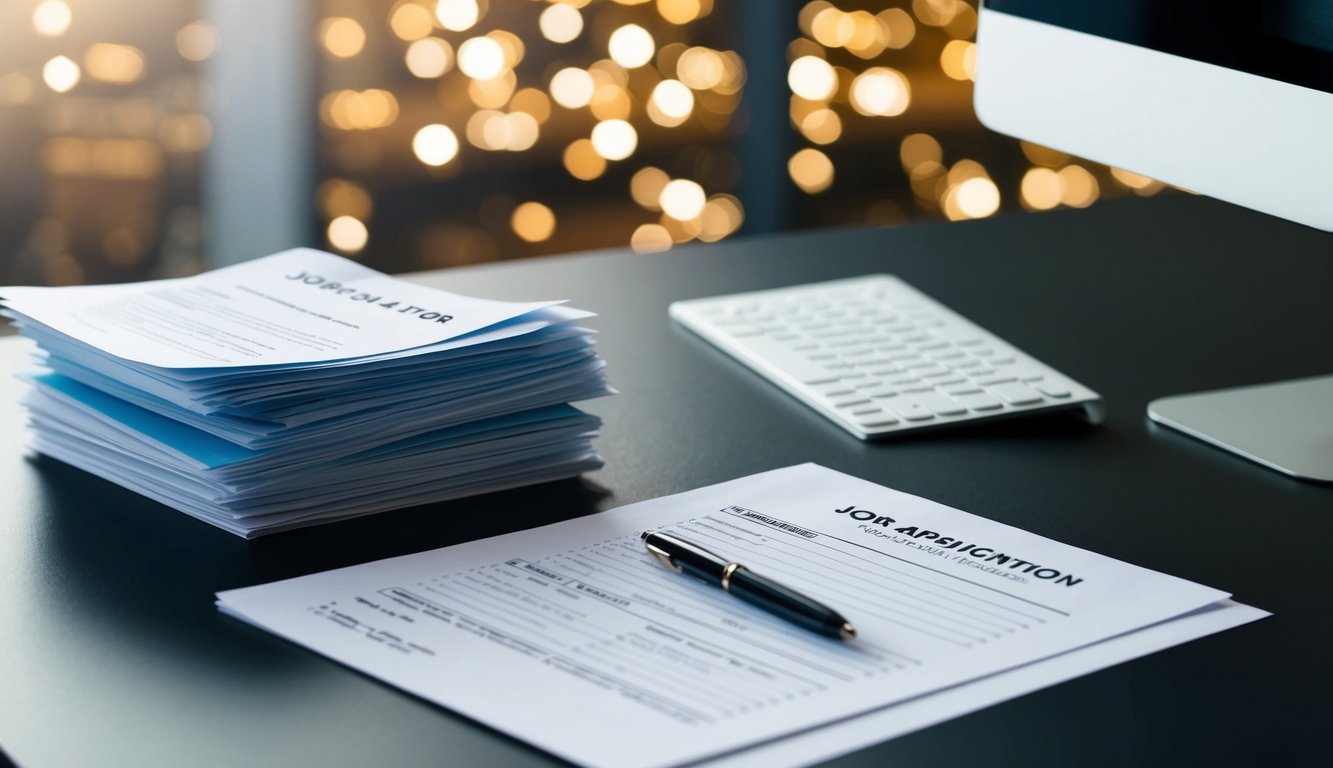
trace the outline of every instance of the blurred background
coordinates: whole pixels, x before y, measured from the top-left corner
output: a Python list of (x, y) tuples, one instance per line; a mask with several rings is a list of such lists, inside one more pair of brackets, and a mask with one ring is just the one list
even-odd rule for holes
[(0, 284), (58, 285), (182, 276), (297, 245), (325, 247), (388, 273), (615, 246), (664, 255), (681, 244), (791, 229), (983, 218), (1007, 211), (1042, 211), (1161, 191), (1161, 183), (992, 133), (980, 126), (970, 105), (975, 66), (976, 3), (957, 0), (328, 0), (7, 0), (0, 8)]

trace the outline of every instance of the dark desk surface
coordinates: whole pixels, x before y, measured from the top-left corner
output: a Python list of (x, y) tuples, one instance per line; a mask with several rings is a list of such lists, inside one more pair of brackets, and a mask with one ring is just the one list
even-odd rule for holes
[[(1218, 764), (1322, 761), (1333, 713), (1333, 488), (1302, 484), (1147, 423), (1144, 406), (1158, 395), (1333, 372), (1333, 237), (1199, 198), (1182, 196), (973, 223), (799, 235), (643, 256), (614, 252), (421, 274), (428, 284), (499, 298), (566, 298), (600, 313), (601, 349), (620, 396), (588, 404), (607, 421), (600, 445), (607, 467), (581, 481), (569, 481), (291, 533), (249, 543), (58, 463), (23, 456), (14, 370), (21, 366), (21, 341), (0, 344), (0, 747), (22, 765), (529, 765), (555, 762), (541, 752), (215, 613), (213, 592), (489, 536), (804, 461), (813, 461), (1097, 552), (1234, 592), (1238, 600), (1276, 612), (1272, 618), (1054, 687), (849, 756), (843, 765), (921, 765)], [(870, 445), (859, 442), (668, 321), (665, 308), (674, 299), (882, 271), (896, 273), (982, 325), (1103, 393), (1110, 405), (1109, 421), (1097, 429), (1065, 416), (1005, 423)]]

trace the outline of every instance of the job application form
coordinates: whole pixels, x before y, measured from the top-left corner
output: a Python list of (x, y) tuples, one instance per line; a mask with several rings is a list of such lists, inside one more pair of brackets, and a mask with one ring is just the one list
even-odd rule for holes
[[(374, 676), (577, 762), (597, 766), (665, 766), (701, 760), (800, 732), (1083, 647), (1188, 613), (1229, 597), (1226, 593), (1079, 549), (814, 465), (804, 464), (506, 536), (220, 594), (220, 609)], [(820, 637), (663, 567), (644, 550), (639, 534), (646, 530), (669, 530), (837, 609), (858, 629), (852, 642)]]

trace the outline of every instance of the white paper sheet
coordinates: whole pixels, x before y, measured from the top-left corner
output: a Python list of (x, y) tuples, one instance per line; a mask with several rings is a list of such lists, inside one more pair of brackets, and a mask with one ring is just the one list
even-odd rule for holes
[[(1225, 593), (1091, 553), (813, 465), (801, 465), (506, 536), (218, 595), (221, 609), (337, 660), (579, 763), (598, 766), (662, 766), (706, 759), (878, 710), (1173, 619), (1227, 598)], [(666, 528), (836, 607), (858, 628), (858, 640), (845, 643), (804, 632), (719, 591), (665, 570), (642, 550), (639, 532)], [(1032, 683), (1023, 677), (1000, 691)]]
[(333, 255), (309, 249), (296, 249), (187, 278), (127, 284), (53, 288), (31, 287), (0, 287), (6, 305), (76, 340), (123, 359), (164, 368), (203, 368), (297, 364), (359, 357), (420, 346), (467, 334), (559, 302), (501, 302), (462, 296), (402, 281)]

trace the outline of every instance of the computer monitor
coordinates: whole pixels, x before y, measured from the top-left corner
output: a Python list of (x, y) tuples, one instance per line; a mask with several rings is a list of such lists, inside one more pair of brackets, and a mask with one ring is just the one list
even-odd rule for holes
[[(1333, 0), (1267, 0), (1261, 3), (1220, 0), (985, 0), (980, 17), (975, 108), (982, 123), (995, 130), (1327, 231), (1333, 231)], [(1149, 416), (1157, 421), (1296, 477), (1333, 482), (1333, 375), (1310, 379), (1167, 398), (1150, 403)]]

